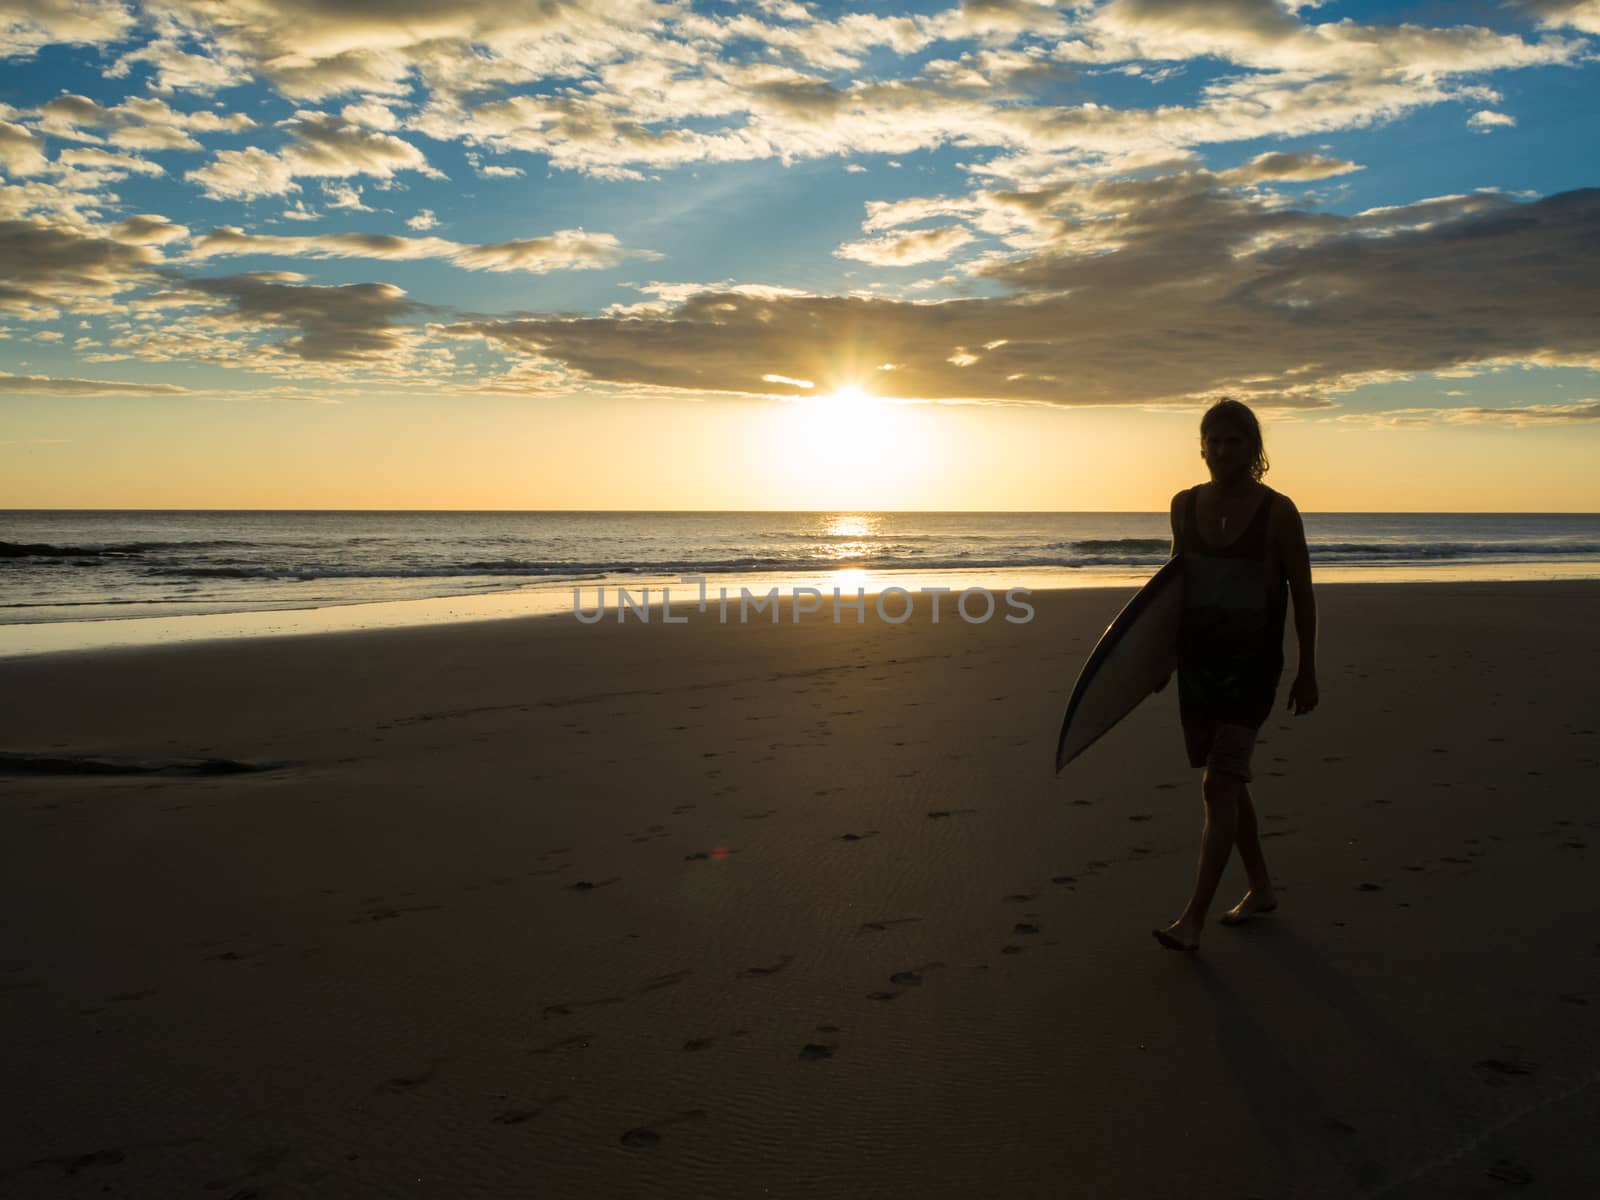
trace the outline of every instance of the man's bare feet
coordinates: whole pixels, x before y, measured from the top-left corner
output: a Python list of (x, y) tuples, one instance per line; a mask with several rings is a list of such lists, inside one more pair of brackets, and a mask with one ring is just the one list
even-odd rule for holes
[(1258, 914), (1270, 913), (1277, 908), (1277, 901), (1275, 896), (1271, 891), (1260, 897), (1253, 888), (1241, 901), (1219, 918), (1219, 923), (1225, 925), (1233, 925), (1241, 923)]
[(1193, 953), (1198, 949), (1199, 927), (1191, 925), (1180, 919), (1164, 929), (1152, 929), (1152, 936), (1164, 947), (1171, 950), (1187, 953)]

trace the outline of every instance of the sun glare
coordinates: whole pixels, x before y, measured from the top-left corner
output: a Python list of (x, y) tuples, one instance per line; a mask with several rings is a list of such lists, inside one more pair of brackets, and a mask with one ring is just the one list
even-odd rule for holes
[(776, 414), (772, 452), (776, 471), (789, 483), (803, 488), (807, 502), (822, 507), (893, 507), (923, 476), (931, 447), (923, 414), (914, 405), (877, 398), (859, 385), (846, 384), (824, 394), (797, 397), (785, 402), (783, 410)]

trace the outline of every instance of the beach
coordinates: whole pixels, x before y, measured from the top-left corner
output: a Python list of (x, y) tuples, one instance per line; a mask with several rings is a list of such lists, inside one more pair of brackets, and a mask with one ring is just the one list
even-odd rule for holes
[(542, 617), (0, 660), (1, 1001), (11, 1088), (0, 1146), (0, 1192), (8, 1196), (1414, 1196), (1581, 1195), (1600, 1183), (1588, 1136), (1600, 1114), (1599, 706), (1600, 582), (1319, 585), (1321, 708), (1305, 718), (1276, 714), (1263, 729), (1252, 786), (1282, 907), (1236, 930), (1214, 924), (1245, 888), (1234, 857), (1197, 957), (1163, 952), (1148, 932), (1178, 915), (1193, 881), (1202, 807), (1168, 687), (1056, 777), (1055, 734), (1077, 670), (1131, 587), (1034, 592), (1031, 622), (914, 619), (719, 623), (714, 610), (680, 625)]

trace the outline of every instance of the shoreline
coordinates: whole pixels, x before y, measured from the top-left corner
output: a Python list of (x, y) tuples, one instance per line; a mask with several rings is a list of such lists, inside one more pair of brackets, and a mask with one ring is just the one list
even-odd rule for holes
[[(110, 617), (0, 623), (0, 662), (42, 655), (195, 643), (457, 625), (538, 617), (573, 617), (573, 591), (584, 608), (591, 608), (595, 587), (605, 587), (608, 597), (625, 587), (636, 600), (649, 590), (648, 611), (661, 609), (660, 588), (677, 589), (672, 601), (674, 614), (693, 609), (697, 586), (675, 576), (585, 582), (560, 588), (512, 589), (403, 600), (335, 603), (301, 607), (153, 617)], [(836, 572), (823, 576), (753, 574), (708, 577), (707, 587), (714, 605), (716, 588), (748, 588), (759, 595), (775, 586), (786, 604), (800, 587), (821, 589), (825, 610), (833, 603), (831, 589), (838, 588), (850, 603), (858, 586), (869, 601), (891, 588), (945, 587), (954, 595), (967, 586), (991, 590), (1003, 612), (1006, 591), (1013, 586), (1032, 592), (1138, 589), (1155, 570), (1140, 567), (1124, 571), (1067, 569), (1053, 571), (986, 569), (963, 572)], [(1426, 585), (1580, 583), (1600, 580), (1600, 564), (1538, 563), (1427, 567), (1314, 567), (1314, 587)], [(620, 597), (605, 604), (608, 614), (620, 610)]]

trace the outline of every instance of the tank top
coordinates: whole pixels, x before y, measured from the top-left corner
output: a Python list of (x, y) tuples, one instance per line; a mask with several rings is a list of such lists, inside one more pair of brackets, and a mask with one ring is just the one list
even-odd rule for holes
[(1258, 726), (1269, 716), (1283, 665), (1282, 641), (1287, 605), (1287, 581), (1280, 570), (1277, 580), (1266, 579), (1270, 510), (1278, 495), (1269, 487), (1250, 522), (1238, 537), (1221, 547), (1209, 543), (1200, 532), (1196, 512), (1196, 489), (1189, 489), (1179, 544), (1185, 580), (1185, 599), (1179, 639), (1179, 696), (1185, 722), (1212, 720)]

